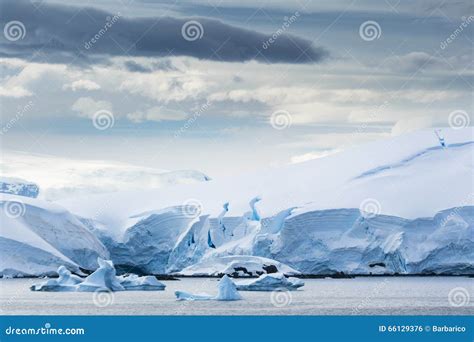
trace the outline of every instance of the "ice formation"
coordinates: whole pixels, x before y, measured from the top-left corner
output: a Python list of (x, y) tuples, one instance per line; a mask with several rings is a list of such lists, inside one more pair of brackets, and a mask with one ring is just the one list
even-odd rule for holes
[(33, 291), (46, 291), (57, 292), (72, 291), (83, 292), (110, 291), (151, 290), (149, 291), (164, 290), (165, 285), (160, 282), (153, 276), (146, 276), (140, 277), (134, 274), (126, 276), (116, 276), (116, 271), (111, 260), (98, 259), (99, 268), (84, 279), (74, 275), (63, 266), (60, 266), (57, 271), (60, 276), (56, 279), (49, 279), (40, 284), (34, 285), (30, 288)]
[(287, 278), (281, 273), (274, 273), (272, 274), (265, 274), (256, 279), (247, 280), (241, 281), (236, 284), (237, 290), (242, 291), (263, 291), (288, 290), (295, 290), (305, 285), (302, 280), (293, 277)]
[(187, 300), (192, 301), (209, 300), (226, 301), (230, 301), (241, 300), (242, 298), (238, 292), (236, 286), (232, 280), (225, 274), (218, 283), (218, 293), (215, 297), (208, 294), (194, 294), (182, 291), (175, 291), (175, 293), (177, 300)]
[[(455, 130), (443, 128), (442, 141), (430, 129), (355, 147), (326, 157), (261, 172), (163, 189), (144, 191), (127, 191), (60, 201), (61, 205), (12, 194), (0, 194), (0, 276), (51, 276), (61, 264), (77, 275), (84, 269), (89, 271), (97, 268), (97, 257), (112, 260), (120, 271), (131, 269), (140, 274), (229, 274), (246, 275), (250, 266), (222, 260), (229, 257), (252, 257), (269, 259), (305, 274), (423, 274), (474, 275), (474, 201), (472, 182), (473, 168), (473, 128)], [(203, 209), (198, 217), (183, 214), (182, 205), (190, 198), (199, 199)], [(8, 210), (12, 204), (24, 204), (19, 216)], [(263, 264), (251, 273), (263, 272)]]

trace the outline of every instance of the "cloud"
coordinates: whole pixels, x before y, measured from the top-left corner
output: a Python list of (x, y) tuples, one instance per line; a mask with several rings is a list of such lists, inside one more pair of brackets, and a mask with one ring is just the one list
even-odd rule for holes
[(79, 116), (84, 117), (92, 118), (97, 111), (103, 110), (112, 111), (112, 106), (110, 102), (106, 101), (97, 101), (89, 97), (81, 97), (72, 105), (71, 109), (79, 113)]
[(23, 97), (30, 96), (33, 94), (21, 86), (11, 86), (13, 87), (7, 86), (0, 86), (0, 96), (6, 97), (19, 98)]
[(165, 121), (180, 121), (184, 120), (187, 116), (187, 114), (183, 112), (168, 108), (160, 106), (156, 106), (144, 111), (139, 111), (128, 114), (127, 118), (132, 121), (138, 123), (146, 121), (158, 121), (156, 122)]
[(80, 79), (82, 80), (77, 80), (72, 82), (71, 84), (67, 84), (63, 86), (63, 90), (70, 89), (73, 91), (82, 90), (97, 90), (101, 88), (100, 85), (90, 80)]
[[(323, 48), (313, 46), (310, 41), (294, 36), (282, 35), (267, 49), (263, 49), (262, 45), (268, 38), (266, 34), (251, 30), (229, 25), (217, 20), (206, 18), (177, 18), (173, 17), (137, 18), (125, 18), (119, 13), (111, 13), (93, 8), (84, 8), (80, 10), (76, 7), (47, 3), (42, 3), (41, 10), (37, 10), (32, 2), (24, 0), (4, 0), (0, 5), (0, 23), (3, 28), (6, 23), (14, 20), (19, 21), (26, 27), (24, 39), (12, 41), (1, 35), (0, 56), (11, 57), (31, 58), (32, 54), (40, 50), (42, 59), (50, 63), (56, 62), (92, 63), (102, 61), (109, 56), (128, 56), (161, 57), (170, 55), (179, 56), (189, 56), (202, 59), (237, 62), (256, 60), (267, 63), (311, 63), (321, 61), (328, 54)], [(191, 20), (198, 21), (198, 39), (189, 41), (182, 32), (183, 25)]]

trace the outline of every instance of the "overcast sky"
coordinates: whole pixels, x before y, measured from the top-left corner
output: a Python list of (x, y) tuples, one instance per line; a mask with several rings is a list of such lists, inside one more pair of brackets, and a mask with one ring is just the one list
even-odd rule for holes
[(474, 14), (472, 1), (332, 1), (327, 4), (308, 1), (190, 1), (184, 2), (136, 1), (17, 1), (0, 0), (0, 68), (1, 150), (45, 154), (68, 158), (109, 160), (165, 169), (197, 169), (213, 177), (291, 163), (319, 157), (354, 145), (418, 129), (453, 125), (453, 113), (473, 125), (473, 50)]

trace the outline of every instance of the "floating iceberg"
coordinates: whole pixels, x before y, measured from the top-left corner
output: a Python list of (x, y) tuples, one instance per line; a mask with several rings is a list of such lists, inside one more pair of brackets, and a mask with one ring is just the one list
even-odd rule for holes
[(219, 291), (217, 297), (216, 295), (216, 300), (225, 301), (229, 301), (238, 300), (242, 299), (241, 295), (238, 292), (235, 283), (226, 275), (224, 275), (221, 279), (218, 284), (218, 289)]
[(92, 292), (101, 289), (107, 289), (111, 291), (121, 291), (125, 290), (116, 275), (116, 272), (112, 261), (99, 258), (98, 259), (99, 268), (86, 278), (83, 282), (78, 285), (77, 291)]
[(134, 274), (116, 277), (116, 271), (111, 260), (104, 260), (99, 257), (97, 261), (99, 265), (98, 269), (84, 279), (74, 275), (63, 266), (58, 267), (59, 278), (55, 279), (49, 279), (44, 283), (31, 286), (31, 291), (72, 292), (79, 292), (110, 291), (120, 291), (143, 290), (149, 291), (158, 290), (164, 290), (165, 285), (160, 282), (153, 276), (148, 276), (140, 277)]
[(221, 279), (218, 284), (218, 293), (215, 297), (207, 294), (194, 294), (186, 292), (180, 291), (174, 291), (178, 301), (179, 300), (188, 300), (192, 301), (207, 300), (230, 301), (239, 300), (243, 299), (239, 293), (238, 294), (237, 288), (233, 281), (225, 274)]
[(77, 276), (72, 274), (66, 267), (60, 266), (57, 271), (59, 277), (56, 279), (49, 279), (45, 282), (41, 284), (37, 285), (32, 285), (30, 289), (34, 291), (52, 291), (61, 292), (76, 291), (76, 285), (80, 283), (83, 279)]
[(281, 273), (275, 273), (273, 274), (266, 274), (262, 275), (257, 279), (248, 280), (242, 281), (236, 284), (237, 290), (244, 291), (264, 291), (287, 290), (296, 290), (301, 287), (304, 286), (304, 282), (302, 280), (293, 277), (287, 278)]
[(205, 293), (199, 294), (193, 294), (183, 291), (175, 291), (175, 294), (177, 298), (177, 300), (187, 300), (192, 301), (209, 300), (213, 300), (216, 298), (213, 296), (209, 295)]
[(164, 290), (166, 286), (162, 283), (157, 280), (155, 276), (146, 276), (140, 277), (134, 274), (130, 274), (130, 275), (122, 277), (117, 278), (120, 279), (120, 283), (126, 291), (138, 290), (143, 291), (147, 291)]

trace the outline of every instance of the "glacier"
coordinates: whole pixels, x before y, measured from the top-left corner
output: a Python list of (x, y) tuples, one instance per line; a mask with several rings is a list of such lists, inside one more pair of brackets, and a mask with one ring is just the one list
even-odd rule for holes
[(97, 266), (97, 257), (109, 258), (109, 252), (96, 236), (92, 233), (80, 222), (78, 218), (59, 205), (37, 199), (14, 195), (0, 194), (0, 220), (1, 224), (0, 235), (0, 275), (17, 277), (22, 276), (33, 276), (54, 275), (58, 267), (63, 265), (77, 274), (83, 274), (82, 270), (95, 270)]
[[(22, 243), (32, 256), (39, 250), (38, 260), (16, 257), (1, 264), (0, 274), (49, 274), (62, 264), (73, 272), (96, 269), (96, 256), (112, 259), (119, 274), (130, 272), (140, 275), (161, 274), (221, 276), (258, 276), (280, 272), (286, 275), (317, 275), (474, 274), (474, 168), (473, 164), (474, 130), (469, 128), (459, 130), (443, 129), (444, 147), (432, 131), (420, 131), (347, 149), (336, 154), (305, 162), (243, 175), (159, 189), (120, 192), (60, 200), (53, 203), (24, 197), (27, 208), (25, 215), (15, 219), (2, 216), (0, 243), (11, 249)], [(52, 236), (64, 236), (63, 221), (72, 232), (83, 232), (89, 243), (78, 243), (77, 250)], [(0, 204), (17, 199), (21, 196), (2, 194)], [(59, 222), (51, 225), (53, 234), (46, 229), (46, 222)], [(26, 233), (16, 237), (17, 225)], [(189, 211), (189, 201), (196, 205), (196, 210)], [(39, 210), (43, 215), (32, 215)]]

